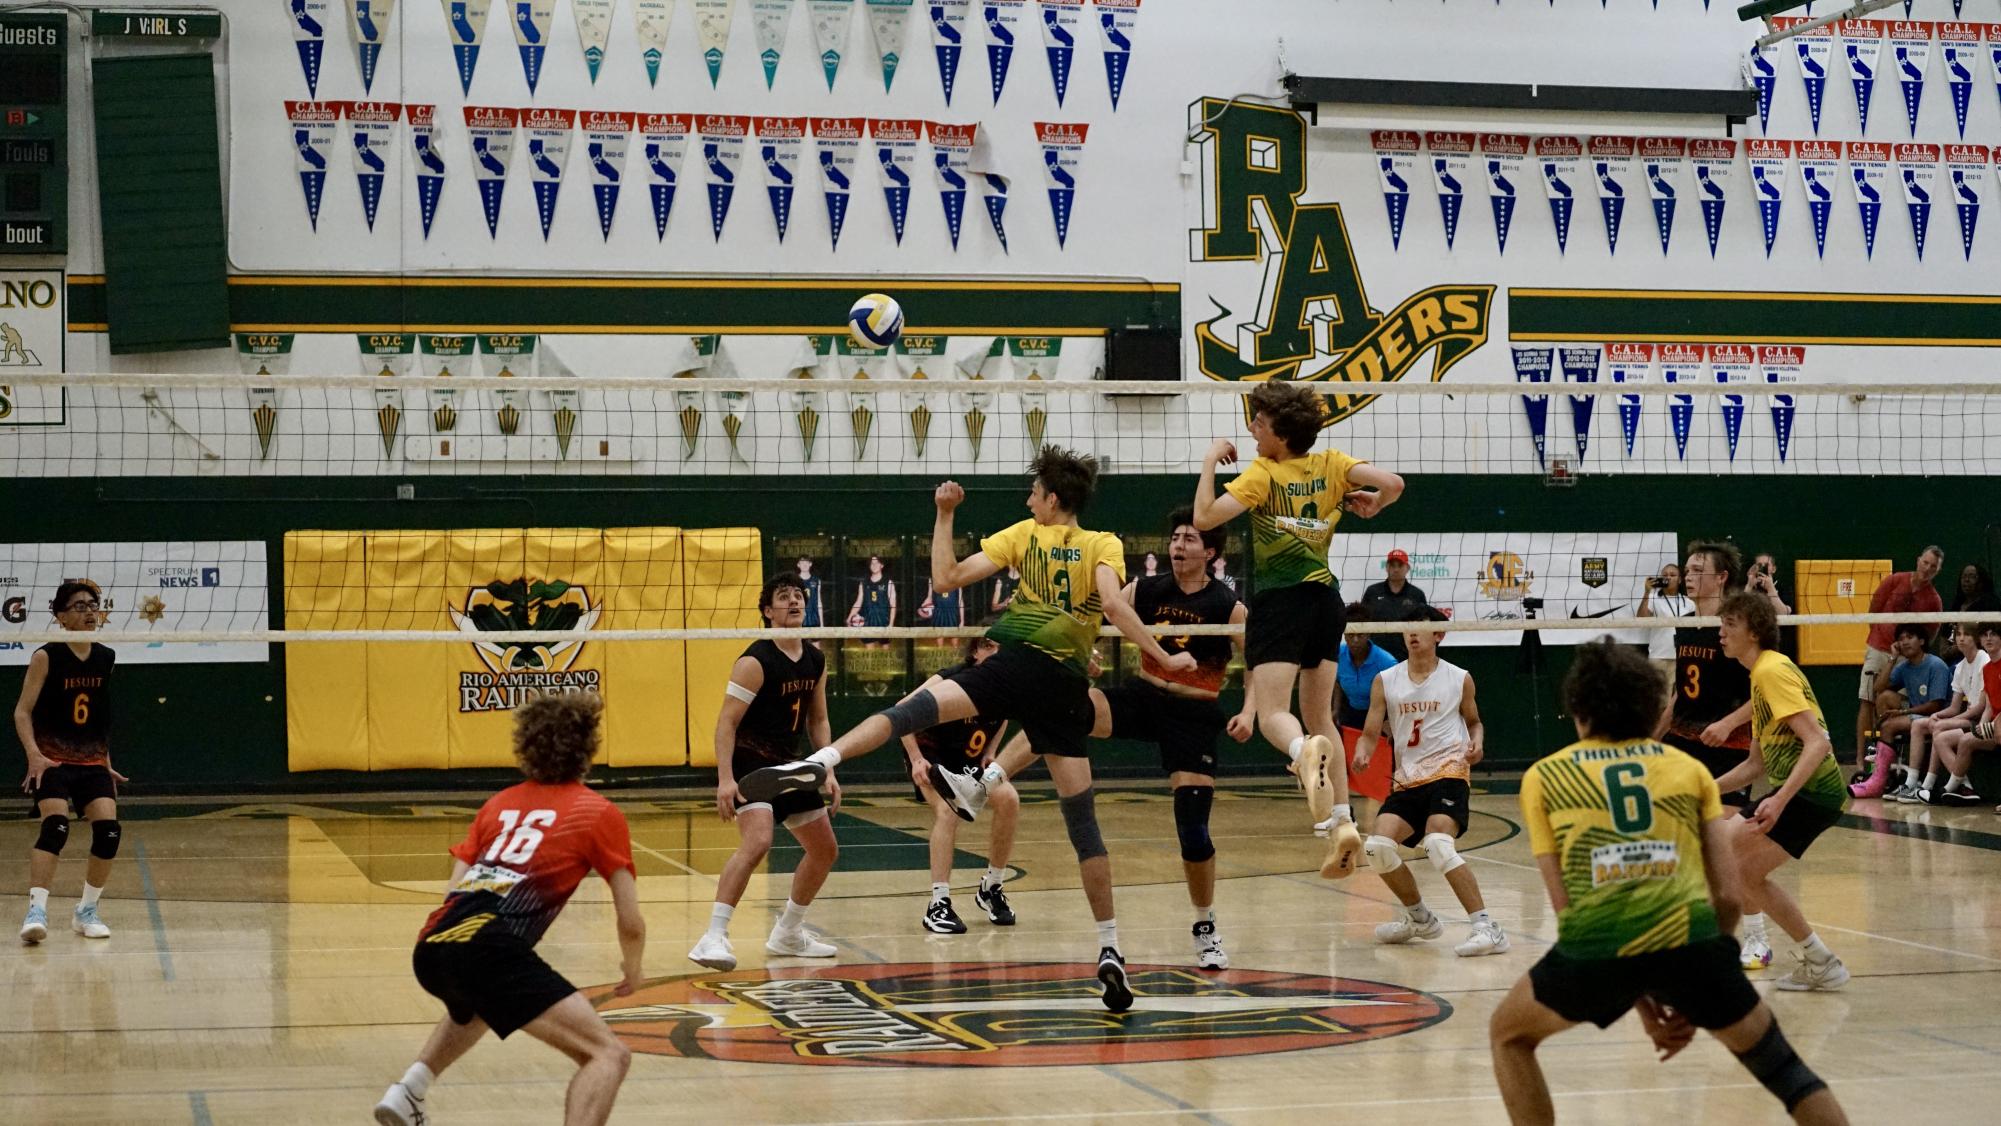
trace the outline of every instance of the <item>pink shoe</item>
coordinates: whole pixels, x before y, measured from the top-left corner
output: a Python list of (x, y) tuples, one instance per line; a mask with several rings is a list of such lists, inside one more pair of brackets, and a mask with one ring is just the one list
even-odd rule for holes
[(1880, 741), (1875, 744), (1875, 756), (1872, 774), (1867, 779), (1852, 783), (1850, 787), (1851, 795), (1858, 798), (1880, 798), (1885, 790), (1894, 758), (1894, 750), (1886, 743)]

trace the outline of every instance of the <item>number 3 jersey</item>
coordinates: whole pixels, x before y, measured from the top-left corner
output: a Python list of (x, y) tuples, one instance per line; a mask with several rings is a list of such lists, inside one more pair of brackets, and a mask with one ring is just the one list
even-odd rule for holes
[(1614, 743), (1586, 739), (1536, 762), (1523, 777), (1519, 796), (1534, 855), (1556, 855), (1568, 901), (1558, 918), (1558, 948), (1579, 959), (1622, 957), (1681, 947), (1719, 933), (1708, 891), (1702, 852), (1702, 824), (1724, 815), (1715, 780), (1696, 758), (1651, 739)]
[(623, 814), (603, 796), (580, 782), (551, 785), (528, 781), (501, 791), (484, 804), (464, 839), (449, 852), (471, 866), (420, 930), (421, 942), (453, 942), (506, 937), (532, 944), (538, 942), (585, 876), (594, 870), (607, 879), (615, 870), (633, 870), (629, 829)]
[(1383, 689), (1389, 733), (1394, 749), (1393, 783), (1397, 789), (1409, 789), (1445, 778), (1469, 779), (1470, 771), (1464, 748), (1471, 736), (1460, 710), (1467, 676), (1464, 670), (1442, 659), (1421, 684), (1412, 680), (1408, 662), (1400, 662), (1378, 676)]

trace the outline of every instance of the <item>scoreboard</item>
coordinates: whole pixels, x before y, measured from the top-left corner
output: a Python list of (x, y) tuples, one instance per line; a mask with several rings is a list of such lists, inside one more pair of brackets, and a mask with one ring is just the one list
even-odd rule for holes
[(67, 249), (67, 28), (65, 15), (0, 14), (0, 255), (63, 255)]

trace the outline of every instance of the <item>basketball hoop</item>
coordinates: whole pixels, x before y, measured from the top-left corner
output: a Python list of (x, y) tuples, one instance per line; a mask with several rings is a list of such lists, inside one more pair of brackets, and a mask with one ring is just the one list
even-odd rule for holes
[(1576, 484), (1579, 474), (1571, 459), (1566, 457), (1553, 457), (1549, 459), (1544, 478), (1546, 486), (1554, 488), (1559, 487), (1571, 487)]

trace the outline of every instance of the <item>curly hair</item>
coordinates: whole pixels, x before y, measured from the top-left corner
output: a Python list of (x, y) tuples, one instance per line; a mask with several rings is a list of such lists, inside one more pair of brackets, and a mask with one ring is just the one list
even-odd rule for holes
[(593, 692), (567, 692), (537, 696), (515, 711), (514, 754), (523, 773), (533, 781), (551, 785), (583, 780), (599, 748), (599, 736), (603, 707), (601, 697)]
[(1774, 650), (1779, 649), (1780, 637), (1774, 608), (1764, 596), (1747, 592), (1739, 592), (1725, 597), (1718, 611), (1719, 618), (1738, 620), (1755, 638), (1761, 649)]
[(1605, 637), (1575, 647), (1572, 664), (1563, 681), (1562, 692), (1565, 709), (1583, 724), (1591, 737), (1611, 741), (1624, 741), (1651, 737), (1657, 728), (1667, 685), (1661, 672), (1634, 648)]
[(774, 602), (776, 592), (781, 589), (794, 589), (810, 602), (810, 593), (805, 580), (795, 571), (778, 571), (768, 579), (761, 589), (758, 604), (761, 613), (770, 609)]
[(1268, 381), (1259, 384), (1247, 398), (1253, 414), (1264, 414), (1273, 433), (1296, 455), (1304, 454), (1311, 449), (1317, 439), (1325, 417), (1325, 405), (1320, 393), (1305, 384), (1285, 381)]
[(1099, 469), (1096, 457), (1045, 444), (1028, 468), (1032, 479), (1041, 483), (1044, 491), (1054, 496), (1064, 511), (1072, 515), (1080, 515), (1092, 497)]
[(102, 592), (98, 584), (88, 579), (68, 579), (60, 583), (50, 603), (50, 613), (58, 615), (64, 612), (68, 602), (78, 593), (89, 593), (93, 598), (101, 600)]
[[(962, 658), (965, 663), (972, 663), (982, 645), (999, 645), (983, 633), (963, 638)], [(973, 624), (983, 630), (989, 629), (998, 621), (998, 616), (989, 614)]]

